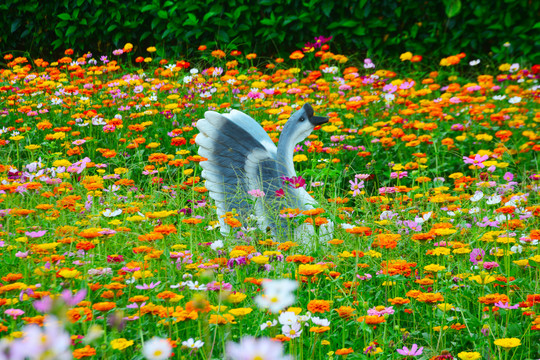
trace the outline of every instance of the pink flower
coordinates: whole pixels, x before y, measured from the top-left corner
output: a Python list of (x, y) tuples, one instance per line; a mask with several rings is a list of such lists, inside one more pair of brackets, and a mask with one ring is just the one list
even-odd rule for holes
[(265, 192), (259, 189), (253, 189), (255, 190), (250, 190), (249, 189), (248, 194), (256, 198), (261, 198), (265, 196)]
[(13, 319), (17, 319), (17, 318), (25, 313), (24, 311), (19, 309), (12, 308), (4, 311), (4, 314), (8, 315), (13, 317)]
[(477, 154), (476, 154), (474, 158), (466, 157), (464, 155), (463, 159), (465, 163), (466, 164), (470, 164), (476, 166), (480, 167), (478, 168), (483, 168), (485, 167), (483, 163), (485, 161), (490, 157), (486, 155), (481, 156)]
[(402, 349), (397, 349), (397, 352), (402, 355), (405, 356), (418, 356), (422, 354), (423, 352), (423, 347), (418, 348), (418, 346), (417, 344), (413, 344), (410, 350), (408, 348), (404, 346)]
[(48, 232), (45, 230), (41, 230), (39, 231), (29, 232), (25, 232), (25, 235), (31, 238), (38, 238), (43, 236)]

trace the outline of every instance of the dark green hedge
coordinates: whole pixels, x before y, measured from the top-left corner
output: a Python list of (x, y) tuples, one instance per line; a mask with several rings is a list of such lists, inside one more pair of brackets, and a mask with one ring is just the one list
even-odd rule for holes
[[(319, 35), (332, 36), (334, 49), (348, 54), (357, 53), (372, 56), (395, 56), (407, 51), (425, 56), (442, 57), (464, 52), (474, 56), (491, 54), (496, 57), (511, 51), (515, 57), (523, 56), (530, 61), (537, 61), (540, 53), (540, 0), (472, 0), (468, 1), (454, 0), (365, 0), (353, 1), (307, 0), (75, 0), (52, 1), (34, 0), (7, 0), (0, 5), (0, 49), (2, 53), (18, 50), (26, 51), (33, 56), (49, 56), (60, 53), (66, 48), (72, 48), (78, 52), (108, 53), (130, 41), (140, 50), (152, 45), (167, 51), (167, 55), (187, 55), (201, 43), (211, 48), (234, 49), (266, 55), (287, 54)], [(502, 47), (505, 42), (511, 42), (510, 48)]]

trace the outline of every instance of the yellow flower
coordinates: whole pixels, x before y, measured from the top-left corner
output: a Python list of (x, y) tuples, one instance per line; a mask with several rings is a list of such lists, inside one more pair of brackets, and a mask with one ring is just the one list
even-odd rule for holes
[(245, 299), (248, 296), (243, 293), (238, 292), (231, 294), (228, 296), (228, 300), (233, 303), (239, 303)]
[(479, 284), (483, 285), (488, 284), (492, 282), (496, 281), (496, 278), (493, 276), (485, 274), (481, 274), (483, 275), (477, 275), (469, 277), (469, 280), (477, 282)]
[(424, 270), (430, 272), (436, 272), (441, 271), (446, 269), (446, 267), (445, 266), (441, 266), (437, 264), (431, 264), (424, 267)]
[(228, 312), (235, 316), (243, 316), (248, 314), (252, 312), (254, 310), (251, 308), (239, 308), (235, 309), (232, 309)]
[(455, 307), (451, 304), (447, 303), (440, 303), (442, 304), (438, 304), (437, 307), (438, 308), (442, 311), (444, 312), (455, 309), (453, 308)]
[(303, 162), (308, 160), (307, 156), (302, 154), (298, 154), (300, 155), (296, 155), (293, 157), (293, 161), (296, 162)]
[(151, 46), (153, 47), (148, 47), (147, 50), (148, 52), (152, 53), (157, 51), (156, 47), (155, 47)]
[(125, 339), (126, 338), (118, 338), (120, 339), (115, 339), (110, 342), (112, 348), (116, 350), (123, 350), (133, 345), (134, 341)]
[(476, 352), (461, 352), (458, 354), (458, 358), (464, 360), (476, 360), (481, 358), (482, 357), (480, 353)]
[(267, 264), (269, 261), (269, 257), (261, 255), (262, 256), (255, 256), (250, 260), (256, 264), (261, 265)]
[(75, 278), (81, 274), (81, 272), (77, 270), (63, 269), (59, 272), (59, 276), (69, 279)]
[(400, 60), (403, 61), (411, 60), (413, 56), (413, 54), (411, 52), (407, 52), (400, 55)]
[(498, 339), (494, 341), (494, 344), (503, 348), (506, 350), (516, 347), (521, 345), (521, 340), (517, 338), (501, 338), (503, 339)]

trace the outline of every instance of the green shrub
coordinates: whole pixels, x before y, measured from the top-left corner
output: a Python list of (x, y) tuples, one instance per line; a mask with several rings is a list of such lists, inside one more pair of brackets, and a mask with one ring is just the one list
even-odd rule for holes
[[(334, 48), (338, 51), (374, 56), (394, 56), (406, 51), (425, 56), (441, 57), (463, 52), (476, 56), (489, 54), (497, 57), (509, 51), (512, 56), (522, 56), (537, 62), (540, 51), (540, 23), (536, 22), (540, 9), (540, 2), (528, 0), (473, 0), (463, 4), (460, 0), (427, 1), (381, 0), (361, 0), (354, 2), (337, 2), (326, 0), (214, 0), (192, 1), (154, 0), (123, 1), (113, 0), (66, 0), (62, 1), (12, 0), (0, 5), (0, 22), (7, 25), (0, 30), (0, 49), (2, 53), (17, 50), (27, 51), (33, 56), (47, 56), (60, 53), (66, 48), (72, 48), (78, 52), (90, 51), (108, 53), (130, 41), (139, 49), (154, 45), (160, 49), (167, 49), (167, 55), (187, 55), (200, 44), (223, 49), (237, 48), (265, 55), (286, 54), (301, 47), (318, 35), (333, 36)], [(505, 42), (512, 43), (510, 48), (502, 47)]]

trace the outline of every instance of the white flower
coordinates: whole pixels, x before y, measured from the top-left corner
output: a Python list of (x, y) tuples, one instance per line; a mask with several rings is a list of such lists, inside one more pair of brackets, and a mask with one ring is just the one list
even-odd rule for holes
[(516, 96), (511, 98), (507, 101), (511, 104), (515, 104), (521, 102), (522, 98), (518, 96)]
[(473, 207), (475, 208), (471, 208), (469, 211), (469, 214), (475, 214), (480, 212), (482, 210), (478, 207)]
[(267, 309), (274, 313), (277, 313), (293, 304), (295, 299), (293, 293), (298, 286), (297, 282), (289, 279), (282, 279), (280, 280), (270, 280), (262, 283), (263, 291), (263, 295), (256, 297), (255, 301), (259, 307)]
[(311, 320), (315, 325), (322, 326), (328, 326), (330, 325), (330, 321), (327, 319), (322, 319), (318, 317), (312, 317)]
[(501, 223), (507, 222), (506, 221), (511, 219), (511, 217), (504, 214), (501, 214), (496, 217), (495, 216), (495, 220)]
[(199, 71), (199, 70), (195, 68), (191, 68), (193, 69), (190, 69), (190, 73), (193, 75), (197, 74)]
[(216, 250), (224, 247), (223, 241), (222, 240), (218, 240), (214, 242), (210, 245), (210, 246), (212, 250)]
[(498, 195), (494, 194), (494, 195), (488, 197), (486, 202), (488, 205), (492, 205), (500, 203), (502, 201), (502, 197)]
[(191, 349), (197, 349), (201, 348), (204, 344), (205, 343), (200, 340), (195, 341), (193, 338), (191, 338), (186, 341), (184, 341), (183, 340), (182, 345)]
[(482, 61), (479, 59), (475, 59), (477, 60), (473, 60), (469, 62), (470, 67), (471, 66), (475, 66), (477, 65)]
[(291, 311), (289, 311), (281, 313), (278, 319), (280, 324), (285, 325), (291, 325), (298, 322), (297, 319), (297, 317), (295, 313)]
[(264, 323), (260, 325), (260, 329), (261, 331), (269, 327), (273, 327), (273, 326), (277, 325), (277, 320), (273, 319), (275, 320), (271, 321), (269, 320)]
[(272, 341), (272, 340), (266, 338), (256, 339), (252, 337), (245, 337), (241, 339), (240, 343), (228, 342), (226, 349), (226, 353), (227, 359), (234, 360), (288, 360), (292, 358), (283, 354), (283, 347), (281, 343)]
[(300, 336), (302, 332), (301, 326), (299, 322), (291, 325), (283, 325), (282, 330), (283, 334), (288, 337), (292, 339), (292, 338), (296, 338)]
[(415, 217), (415, 221), (417, 224), (421, 224), (427, 221), (431, 217), (432, 213), (433, 212), (429, 212), (420, 217)]
[(165, 339), (156, 337), (154, 337), (143, 344), (142, 353), (145, 358), (151, 360), (164, 360), (170, 357), (172, 353), (172, 347), (169, 342)]
[(481, 191), (476, 191), (474, 195), (470, 199), (471, 202), (476, 202), (482, 199), (484, 195), (485, 194)]
[(520, 245), (515, 245), (511, 247), (510, 250), (515, 253), (522, 253), (523, 249), (524, 248)]
[(198, 281), (192, 282), (194, 281), (188, 281), (181, 284), (184, 286), (189, 286), (187, 287), (191, 290), (206, 291), (207, 289), (206, 285), (202, 284), (199, 284)]
[(502, 100), (506, 98), (506, 95), (497, 95), (493, 97), (494, 100), (498, 100), (498, 101)]
[(109, 210), (111, 209), (106, 209), (102, 214), (103, 216), (108, 218), (111, 217), (115, 217), (120, 215), (121, 213), (122, 215), (122, 209), (118, 209), (114, 211)]
[(509, 70), (510, 74), (511, 73), (515, 72), (519, 70), (520, 66), (518, 63), (513, 63), (515, 64), (512, 64)]
[(193, 78), (192, 76), (185, 76), (183, 79), (183, 83), (186, 84), (188, 84), (192, 82)]

